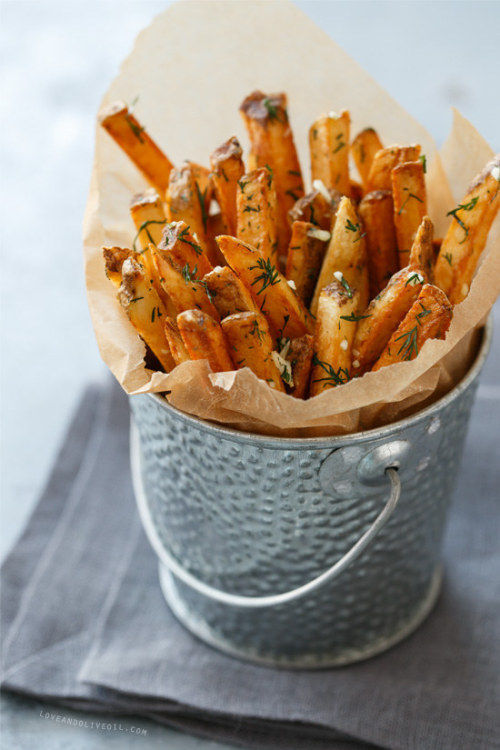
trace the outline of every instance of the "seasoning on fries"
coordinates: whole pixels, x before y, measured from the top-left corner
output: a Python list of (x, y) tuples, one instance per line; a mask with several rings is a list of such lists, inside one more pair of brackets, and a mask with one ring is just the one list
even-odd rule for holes
[[(118, 102), (102, 113), (99, 121), (139, 169), (152, 187), (133, 197), (129, 210), (132, 221), (130, 247), (103, 247), (105, 271), (130, 322), (165, 372), (188, 360), (206, 359), (214, 373), (247, 367), (277, 392), (304, 399), (391, 365), (415, 359), (427, 340), (445, 338), (453, 315), (453, 306), (465, 299), (500, 204), (500, 154), (495, 157), (475, 179), (461, 202), (449, 214), (450, 225), (443, 240), (434, 237), (434, 226), (426, 211), (425, 159), (418, 144), (385, 146), (374, 128), (366, 127), (351, 141), (349, 111), (318, 116), (309, 129), (312, 189), (306, 194), (288, 113), (286, 94), (253, 91), (239, 107), (250, 139), (250, 153), (245, 167), (243, 149), (234, 135), (210, 154), (211, 169), (187, 160), (175, 168), (125, 104)], [(350, 174), (350, 154), (362, 181), (357, 182)]]

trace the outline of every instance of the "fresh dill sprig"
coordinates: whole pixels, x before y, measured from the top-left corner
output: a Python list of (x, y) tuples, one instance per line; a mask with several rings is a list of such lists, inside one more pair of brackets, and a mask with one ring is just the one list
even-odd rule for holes
[(261, 289), (257, 290), (257, 294), (261, 294), (267, 287), (280, 283), (279, 273), (275, 266), (272, 264), (270, 259), (258, 258), (256, 266), (249, 267), (249, 270), (261, 269), (262, 273), (257, 276), (252, 283), (252, 286), (260, 282), (262, 283)]

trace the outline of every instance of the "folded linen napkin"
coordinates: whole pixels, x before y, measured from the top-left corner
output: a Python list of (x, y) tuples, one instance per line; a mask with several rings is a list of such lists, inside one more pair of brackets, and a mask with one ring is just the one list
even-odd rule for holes
[(125, 397), (116, 385), (87, 391), (59, 455), (51, 479), (26, 530), (2, 568), (3, 686), (7, 689), (55, 701), (75, 708), (140, 714), (188, 731), (250, 748), (358, 750), (373, 748), (462, 750), (500, 748), (500, 696), (499, 685), (500, 579), (499, 522), (496, 504), (498, 485), (496, 426), (490, 419), (491, 401), (479, 399), (476, 403), (445, 543), (445, 584), (437, 607), (416, 633), (387, 653), (355, 666), (325, 671), (276, 670), (241, 662), (218, 652), (197, 640), (173, 618), (158, 585), (156, 560), (140, 526), (131, 488), (128, 452), (128, 409)]

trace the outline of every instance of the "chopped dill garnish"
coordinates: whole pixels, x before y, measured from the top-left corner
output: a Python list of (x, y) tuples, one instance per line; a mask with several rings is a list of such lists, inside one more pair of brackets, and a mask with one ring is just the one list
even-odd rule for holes
[(257, 290), (257, 294), (261, 294), (267, 287), (280, 283), (279, 273), (274, 265), (272, 264), (270, 259), (258, 258), (256, 266), (249, 267), (249, 270), (259, 269), (263, 270), (261, 274), (255, 278), (251, 285), (253, 286), (259, 282), (263, 282), (261, 288)]
[[(153, 224), (158, 224), (162, 225), (166, 224), (166, 219), (164, 220), (146, 220), (141, 224), (133, 241), (132, 247), (134, 252), (138, 252), (136, 245), (138, 239), (142, 231), (145, 231), (150, 243), (155, 244), (152, 236), (147, 227)], [(145, 252), (143, 250), (139, 252)]]
[(469, 229), (462, 220), (457, 214), (458, 211), (471, 211), (476, 205), (479, 199), (479, 196), (476, 196), (467, 203), (465, 204), (460, 204), (454, 209), (448, 212), (446, 216), (452, 215), (465, 232), (465, 235), (463, 239), (459, 244), (463, 244), (467, 238), (469, 234)]
[(312, 382), (321, 382), (330, 383), (333, 385), (340, 385), (346, 383), (351, 379), (348, 370), (340, 367), (336, 371), (330, 363), (319, 360), (316, 353), (314, 353), (312, 361), (312, 366), (318, 366), (325, 371), (326, 377), (316, 379)]

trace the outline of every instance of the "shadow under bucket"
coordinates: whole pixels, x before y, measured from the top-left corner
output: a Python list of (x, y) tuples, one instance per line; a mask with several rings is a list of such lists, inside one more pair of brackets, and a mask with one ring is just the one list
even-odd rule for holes
[(209, 644), (229, 654), (263, 664), (296, 668), (314, 668), (344, 665), (378, 654), (408, 636), (428, 615), (439, 594), (441, 578), (440, 551), (448, 506), (452, 497), (474, 396), (491, 340), (491, 324), (487, 325), (473, 366), (459, 384), (443, 398), (410, 417), (382, 428), (340, 437), (296, 439), (259, 436), (221, 427), (178, 411), (157, 394), (135, 395), (130, 400), (133, 415), (131, 449), (133, 482), (142, 522), (160, 561), (160, 581), (165, 598), (175, 615), (190, 631)]

